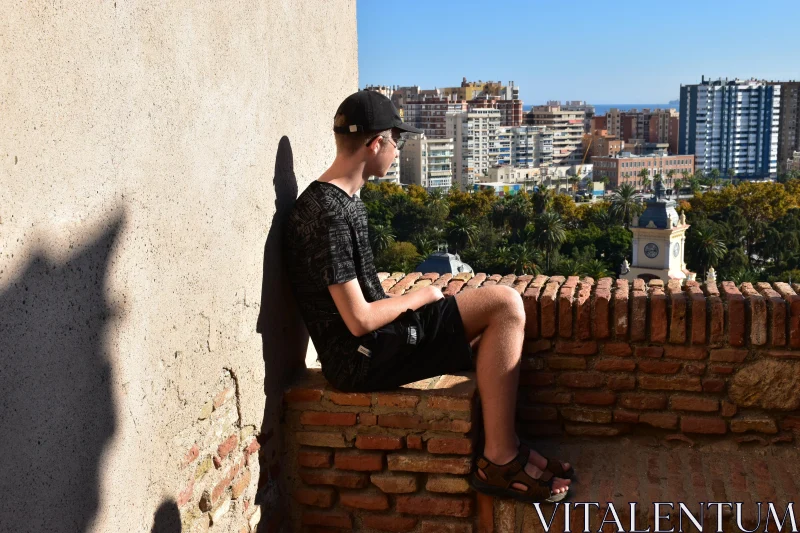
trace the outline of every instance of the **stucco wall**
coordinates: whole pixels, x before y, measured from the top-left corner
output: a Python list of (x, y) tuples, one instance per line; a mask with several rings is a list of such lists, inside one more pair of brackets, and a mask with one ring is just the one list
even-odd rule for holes
[(303, 360), (303, 338), (279, 293), (269, 291), (265, 302), (270, 308), (264, 350), (255, 326), (261, 300), (262, 268), (276, 269), (276, 262), (263, 254), (277, 243), (272, 220), (333, 159), (334, 147), (330, 129), (335, 107), (358, 86), (355, 0), (198, 2), (161, 0), (78, 2), (16, 0), (0, 7), (0, 262), (0, 523), (16, 531), (150, 531), (156, 509), (183, 488), (186, 432), (229, 370), (238, 383), (240, 425), (260, 432), (269, 388), (282, 379), (286, 357)]

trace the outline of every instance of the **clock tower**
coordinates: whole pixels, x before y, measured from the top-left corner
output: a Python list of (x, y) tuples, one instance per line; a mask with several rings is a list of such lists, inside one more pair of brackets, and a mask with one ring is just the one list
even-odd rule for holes
[(666, 283), (670, 280), (694, 280), (695, 274), (687, 270), (684, 258), (685, 234), (689, 227), (685, 221), (685, 214), (679, 216), (675, 208), (675, 201), (664, 198), (663, 188), (660, 182), (656, 184), (654, 197), (647, 202), (647, 207), (642, 215), (634, 219), (630, 229), (633, 233), (633, 256), (631, 265), (624, 264), (621, 274), (622, 278), (630, 280), (639, 278), (644, 280), (661, 279)]

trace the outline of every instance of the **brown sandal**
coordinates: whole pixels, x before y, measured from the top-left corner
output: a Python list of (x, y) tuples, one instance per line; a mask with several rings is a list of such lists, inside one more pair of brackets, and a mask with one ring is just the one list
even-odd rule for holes
[[(524, 469), (528, 462), (528, 456), (520, 452), (515, 459), (503, 465), (498, 465), (481, 456), (476, 461), (476, 469), (472, 474), (469, 480), (470, 486), (478, 492), (501, 498), (509, 498), (528, 503), (545, 502), (554, 503), (562, 500), (568, 495), (568, 490), (562, 493), (554, 494), (552, 490), (554, 476), (551, 472), (544, 470), (539, 478), (534, 478), (527, 474)], [(515, 487), (515, 483), (524, 486), (526, 490), (521, 490)], [(482, 471), (486, 479), (482, 479), (478, 474), (478, 470)]]
[[(548, 471), (553, 474), (555, 478), (567, 479), (571, 480), (575, 479), (575, 472), (572, 466), (565, 470), (561, 461), (557, 459), (553, 459), (543, 456), (548, 461), (544, 470)], [(524, 442), (520, 439), (520, 445), (519, 447), (520, 453), (525, 453), (528, 458), (530, 454), (530, 443)]]

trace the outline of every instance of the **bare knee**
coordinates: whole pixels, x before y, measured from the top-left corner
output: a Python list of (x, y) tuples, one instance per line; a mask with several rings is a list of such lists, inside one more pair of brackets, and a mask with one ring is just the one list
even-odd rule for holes
[(525, 320), (525, 313), (522, 299), (519, 293), (511, 287), (505, 286), (496, 286), (492, 288), (496, 294), (495, 295), (497, 308), (493, 314), (494, 318), (502, 320), (506, 326), (516, 325), (524, 326)]

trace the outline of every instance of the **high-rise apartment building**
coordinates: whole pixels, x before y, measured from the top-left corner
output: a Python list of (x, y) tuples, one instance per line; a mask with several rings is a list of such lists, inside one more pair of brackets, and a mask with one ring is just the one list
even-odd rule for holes
[(403, 118), (405, 122), (424, 131), (426, 138), (447, 138), (446, 129), (446, 116), (448, 112), (463, 112), (468, 110), (467, 102), (445, 98), (438, 94), (430, 96), (423, 94), (405, 98)]
[(776, 82), (780, 87), (780, 112), (777, 156), (779, 165), (779, 170), (783, 172), (790, 168), (790, 161), (796, 152), (800, 151), (800, 82), (792, 81), (790, 82)]
[(444, 97), (453, 98), (459, 100), (472, 100), (481, 97), (496, 97), (502, 100), (519, 100), (519, 87), (515, 86), (513, 81), (510, 81), (508, 85), (504, 85), (499, 81), (495, 82), (489, 81), (468, 82), (464, 76), (460, 86), (456, 87), (447, 87), (439, 89)]
[(679, 113), (673, 109), (650, 109), (621, 111), (613, 107), (606, 115), (606, 122), (608, 133), (624, 142), (628, 142), (632, 139), (640, 140), (646, 143), (657, 144), (665, 143), (669, 145), (669, 153), (677, 154), (678, 147)]
[(428, 190), (441, 189), (449, 189), (453, 183), (453, 169), (454, 143), (452, 138), (434, 139), (429, 139), (421, 135), (414, 135), (408, 138), (400, 156), (401, 166), (402, 183), (420, 185)]
[(490, 157), (490, 148), (499, 149), (498, 130), (500, 126), (501, 114), (497, 109), (474, 109), (469, 111), (449, 112), (446, 117), (446, 137), (454, 139), (454, 176), (458, 185), (461, 190), (472, 190), (473, 184), (487, 174), (489, 167), (496, 163), (499, 156), (499, 151), (494, 151)]
[(585, 110), (567, 110), (551, 101), (548, 105), (535, 106), (525, 116), (525, 123), (529, 125), (545, 126), (553, 132), (553, 158), (552, 165), (557, 166), (567, 166), (581, 164), (583, 158), (582, 141), (584, 130), (584, 124)]
[(588, 104), (584, 101), (568, 101), (562, 105), (557, 101), (550, 101), (547, 105), (559, 105), (563, 110), (572, 111), (584, 111), (584, 133), (588, 133), (592, 131), (592, 120), (595, 115), (595, 106)]
[(777, 176), (779, 119), (781, 86), (755, 80), (711, 81), (703, 78), (701, 84), (681, 85), (680, 103), (679, 154), (695, 154), (696, 168), (708, 173), (715, 168), (724, 176), (732, 169), (738, 178), (773, 178)]

